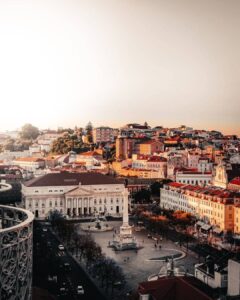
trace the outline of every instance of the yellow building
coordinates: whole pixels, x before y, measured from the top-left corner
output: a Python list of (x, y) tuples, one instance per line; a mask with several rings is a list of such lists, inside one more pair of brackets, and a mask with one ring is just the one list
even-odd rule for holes
[(143, 142), (139, 144), (138, 145), (138, 154), (145, 155), (154, 155), (152, 154), (156, 153), (160, 152), (164, 150), (163, 143), (158, 141), (150, 140), (148, 141)]
[[(188, 212), (195, 216), (200, 220), (203, 220), (204, 222), (225, 232), (228, 231), (234, 231), (234, 215), (236, 204), (239, 200), (239, 195), (233, 192), (218, 187), (210, 186), (204, 187), (188, 185), (174, 182), (166, 185), (161, 189), (161, 195), (160, 206), (166, 209), (179, 210), (183, 211)], [(238, 228), (240, 229), (240, 225)]]
[(240, 234), (240, 205), (238, 204), (239, 205), (235, 205), (234, 210), (234, 233), (239, 234)]

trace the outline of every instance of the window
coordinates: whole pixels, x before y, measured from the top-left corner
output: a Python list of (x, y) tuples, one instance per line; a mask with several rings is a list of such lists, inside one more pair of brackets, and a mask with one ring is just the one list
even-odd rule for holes
[(45, 208), (45, 204), (43, 202), (42, 204), (42, 208)]
[(49, 206), (52, 207), (52, 201), (50, 201)]

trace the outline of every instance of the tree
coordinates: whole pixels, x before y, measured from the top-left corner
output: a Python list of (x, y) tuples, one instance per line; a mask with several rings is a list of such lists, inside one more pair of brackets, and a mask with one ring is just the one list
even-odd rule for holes
[(14, 144), (15, 143), (14, 139), (8, 139), (4, 146), (4, 148), (5, 150), (14, 151), (14, 147), (15, 149)]
[(51, 152), (51, 153), (58, 154), (66, 154), (70, 151), (73, 151), (77, 153), (83, 152), (89, 150), (89, 148), (85, 147), (83, 144), (81, 136), (76, 136), (78, 135), (74, 134), (65, 133), (63, 137), (60, 137), (52, 143)]
[(151, 194), (149, 190), (145, 189), (141, 189), (141, 190), (135, 193), (133, 197), (134, 197), (134, 202), (137, 203), (147, 203), (151, 202)]
[(93, 142), (93, 138), (92, 133), (93, 127), (91, 122), (87, 122), (89, 123), (87, 124), (85, 129), (86, 131), (86, 135), (88, 143), (92, 143)]
[(162, 188), (163, 184), (161, 182), (155, 181), (157, 182), (152, 183), (150, 187), (150, 188), (152, 195), (155, 195), (159, 197), (160, 195), (160, 188)]
[(24, 139), (29, 139), (27, 140), (36, 139), (38, 137), (39, 133), (39, 129), (36, 127), (30, 124), (25, 124), (22, 128), (21, 132), (20, 133), (21, 138)]

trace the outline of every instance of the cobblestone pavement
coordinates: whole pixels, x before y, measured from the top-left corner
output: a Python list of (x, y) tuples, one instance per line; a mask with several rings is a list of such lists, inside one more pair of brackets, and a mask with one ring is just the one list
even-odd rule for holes
[[(148, 277), (152, 274), (157, 274), (162, 266), (167, 264), (162, 262), (156, 261), (149, 261), (150, 258), (156, 258), (175, 253), (177, 252), (173, 250), (178, 250), (185, 251), (170, 240), (166, 240), (164, 239), (157, 244), (157, 242), (147, 237), (148, 232), (146, 230), (139, 232), (133, 232), (139, 244), (144, 247), (136, 252), (133, 250), (121, 251), (115, 251), (111, 248), (108, 247), (108, 242), (112, 240), (113, 238), (114, 231), (105, 232), (91, 233), (97, 243), (102, 247), (102, 251), (109, 257), (113, 258), (122, 268), (126, 276), (127, 281), (129, 287), (133, 289), (136, 288), (139, 282), (146, 281)], [(184, 267), (188, 272), (193, 273), (194, 265), (199, 261), (194, 254), (186, 253), (186, 257), (175, 262), (175, 267)], [(120, 226), (121, 226), (121, 222), (108, 222), (109, 225), (114, 227), (114, 229), (118, 231)], [(161, 245), (161, 249), (159, 249), (159, 245)]]

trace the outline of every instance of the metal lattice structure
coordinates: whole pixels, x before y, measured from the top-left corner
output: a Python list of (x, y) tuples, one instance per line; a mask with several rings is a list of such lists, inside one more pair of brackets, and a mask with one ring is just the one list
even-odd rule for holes
[[(32, 269), (32, 225), (34, 217), (32, 213), (26, 210), (9, 206), (0, 205), (0, 300), (31, 300)], [(0, 183), (0, 193), (12, 187), (8, 185)]]

